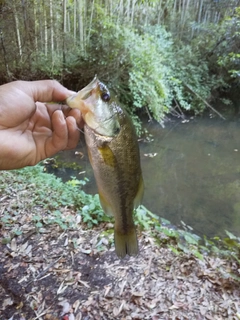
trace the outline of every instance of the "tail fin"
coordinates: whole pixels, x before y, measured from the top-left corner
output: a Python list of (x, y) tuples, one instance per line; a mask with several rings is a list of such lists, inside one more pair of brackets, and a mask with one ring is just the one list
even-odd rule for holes
[(119, 232), (115, 227), (114, 237), (115, 245), (115, 249), (116, 253), (119, 258), (123, 258), (128, 254), (129, 256), (133, 256), (138, 254), (138, 243), (136, 233), (136, 231), (134, 227), (133, 227), (126, 233)]

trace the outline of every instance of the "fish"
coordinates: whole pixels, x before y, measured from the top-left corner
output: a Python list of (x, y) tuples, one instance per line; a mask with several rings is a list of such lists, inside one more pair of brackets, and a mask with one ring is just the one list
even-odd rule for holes
[(93, 170), (98, 190), (101, 205), (105, 213), (114, 217), (114, 236), (115, 252), (119, 258), (123, 258), (127, 255), (132, 256), (137, 255), (139, 251), (136, 230), (133, 218), (133, 212), (141, 203), (144, 191), (144, 186), (140, 161), (140, 155), (136, 132), (134, 126), (130, 117), (124, 109), (112, 98), (108, 89), (96, 76), (88, 85), (77, 93), (66, 100), (67, 105), (72, 108), (80, 109), (84, 122), (84, 130), (89, 159)]

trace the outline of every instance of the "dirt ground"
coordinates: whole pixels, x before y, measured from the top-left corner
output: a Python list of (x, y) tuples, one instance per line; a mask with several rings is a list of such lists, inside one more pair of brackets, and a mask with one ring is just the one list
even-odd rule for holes
[[(127, 257), (121, 260), (115, 255), (112, 232), (106, 232), (114, 227), (110, 224), (102, 224), (93, 229), (86, 229), (73, 208), (59, 206), (59, 211), (64, 217), (75, 219), (74, 229), (63, 230), (56, 224), (43, 223), (50, 213), (43, 206), (30, 200), (39, 196), (34, 193), (37, 187), (22, 179), (16, 180), (18, 175), (7, 172), (4, 179), (6, 187), (0, 190), (0, 320), (71, 320), (110, 319), (129, 320), (133, 319), (166, 320), (203, 320), (240, 319), (240, 265), (235, 261), (207, 255), (201, 260), (189, 253), (174, 253), (174, 244), (163, 234), (159, 233), (153, 238), (150, 232), (138, 232), (140, 254), (136, 257)], [(42, 218), (42, 225), (36, 229), (34, 214)], [(48, 185), (48, 191), (51, 196), (52, 190)]]
[[(233, 262), (228, 262), (219, 258), (206, 256), (203, 261), (186, 254), (176, 255), (167, 246), (163, 247), (157, 246), (149, 234), (143, 232), (140, 236), (140, 256), (119, 260), (115, 254), (109, 238), (101, 236), (103, 225), (100, 229), (88, 230), (79, 229), (66, 232), (62, 232), (59, 227), (53, 225), (41, 230), (41, 234), (35, 229), (27, 228), (21, 236), (13, 237), (9, 243), (0, 245), (0, 319), (26, 320), (35, 319), (53, 320), (96, 319), (119, 319), (123, 320), (138, 319), (196, 319), (240, 319), (240, 295), (239, 282), (234, 280), (228, 273), (239, 274), (238, 265)], [(6, 236), (6, 230), (2, 230), (2, 236)]]

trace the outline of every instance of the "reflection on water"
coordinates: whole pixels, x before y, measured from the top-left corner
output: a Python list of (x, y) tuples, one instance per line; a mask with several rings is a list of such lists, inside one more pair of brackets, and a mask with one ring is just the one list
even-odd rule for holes
[[(177, 226), (182, 221), (194, 228), (194, 233), (210, 235), (223, 234), (226, 229), (240, 236), (240, 121), (223, 121), (215, 119), (205, 119), (199, 118), (186, 123), (176, 122), (169, 124), (163, 129), (157, 124), (146, 124), (147, 129), (153, 136), (153, 142), (140, 142), (140, 148), (143, 174), (145, 183), (145, 192), (143, 204), (154, 213), (169, 220)], [(92, 172), (88, 160), (86, 150), (81, 142), (80, 147), (85, 156), (80, 160), (74, 151), (62, 152), (59, 157), (65, 161), (79, 161), (82, 167), (80, 171), (86, 171), (80, 175), (67, 170), (61, 170), (56, 173), (65, 180), (73, 175), (79, 178), (87, 177), (91, 180), (87, 185), (85, 191), (93, 193), (97, 192)], [(150, 154), (154, 157), (146, 156)]]

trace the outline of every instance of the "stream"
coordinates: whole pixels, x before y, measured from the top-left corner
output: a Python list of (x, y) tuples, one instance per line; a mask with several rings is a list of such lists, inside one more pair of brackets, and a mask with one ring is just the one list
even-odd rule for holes
[[(236, 235), (240, 236), (240, 120), (223, 120), (215, 118), (211, 119), (207, 118), (194, 118), (187, 121), (176, 120), (166, 124), (165, 129), (156, 123), (145, 123), (145, 127), (151, 135), (150, 141), (139, 141), (142, 167), (145, 186), (145, 191), (143, 203), (148, 209), (159, 216), (171, 221), (175, 226), (180, 226), (182, 222), (192, 227), (194, 233), (207, 236), (224, 235), (224, 230), (231, 231)], [(76, 162), (82, 167), (78, 170), (63, 168), (54, 169), (54, 173), (65, 181), (71, 179), (72, 176), (82, 179), (86, 177), (90, 180), (83, 189), (87, 192), (93, 194), (97, 192), (92, 170), (88, 160), (84, 139), (81, 140), (77, 149), (63, 152), (58, 154), (58, 159), (66, 163)]]

